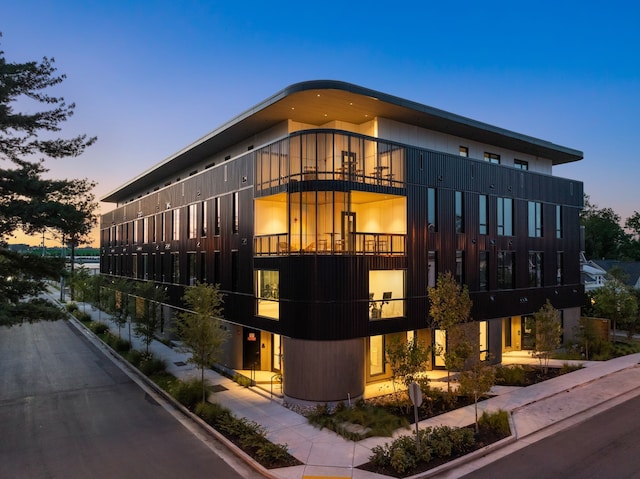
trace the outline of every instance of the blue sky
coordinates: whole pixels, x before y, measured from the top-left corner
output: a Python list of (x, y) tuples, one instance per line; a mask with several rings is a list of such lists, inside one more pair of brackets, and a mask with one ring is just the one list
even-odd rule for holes
[(79, 158), (46, 163), (54, 177), (87, 177), (99, 182), (95, 196), (100, 197), (291, 83), (314, 79), (337, 79), (357, 84), (583, 151), (585, 160), (554, 169), (554, 174), (584, 181), (585, 191), (599, 207), (611, 207), (623, 220), (640, 209), (638, 187), (640, 165), (638, 149), (640, 91), (640, 7), (629, 1), (444, 2), (416, 1), (400, 2), (179, 1), (69, 1), (19, 0), (2, 6), (0, 47), (8, 61), (38, 60), (44, 56), (55, 57), (58, 70), (68, 78), (55, 92), (77, 103), (76, 114), (64, 127), (65, 136), (83, 132), (98, 136), (98, 142)]

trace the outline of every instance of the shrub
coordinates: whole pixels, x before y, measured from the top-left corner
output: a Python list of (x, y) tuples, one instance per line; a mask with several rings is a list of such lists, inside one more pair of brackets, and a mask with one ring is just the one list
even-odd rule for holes
[(509, 422), (509, 416), (507, 412), (501, 409), (491, 413), (484, 411), (482, 415), (478, 420), (478, 424), (481, 429), (487, 429), (497, 434), (504, 436), (508, 436), (511, 432)]
[(200, 417), (207, 423), (215, 427), (222, 418), (227, 416), (231, 416), (230, 410), (220, 404), (214, 403), (205, 402), (201, 402), (196, 405), (194, 412)]
[(138, 350), (132, 349), (127, 352), (126, 358), (129, 362), (131, 364), (135, 367), (138, 368), (143, 359), (144, 354)]
[(66, 304), (66, 308), (69, 313), (74, 314), (74, 312), (79, 310), (77, 303), (73, 302)]
[(202, 402), (202, 382), (198, 379), (191, 379), (187, 381), (179, 381), (173, 386), (169, 392), (174, 398), (190, 410), (194, 409), (198, 403)]
[(144, 375), (149, 376), (165, 371), (166, 367), (166, 363), (164, 360), (156, 358), (150, 355), (145, 355), (138, 368)]
[(92, 322), (89, 326), (90, 330), (96, 334), (97, 335), (101, 335), (106, 333), (109, 331), (109, 327), (106, 323), (100, 322)]
[(125, 353), (131, 349), (131, 343), (127, 340), (123, 338), (118, 337), (114, 335), (111, 335), (110, 340), (110, 346), (117, 351), (121, 353)]
[(526, 384), (526, 376), (524, 368), (520, 365), (513, 365), (509, 366), (500, 366), (496, 367), (496, 383), (517, 386), (522, 386)]
[(73, 314), (75, 318), (84, 323), (88, 323), (92, 321), (91, 316), (89, 313), (80, 310), (76, 310)]
[(438, 427), (434, 427), (429, 437), (428, 443), (432, 450), (434, 457), (446, 458), (452, 455), (453, 449), (453, 444), (451, 440), (452, 428), (448, 426), (442, 426)]
[(280, 463), (288, 460), (290, 456), (288, 450), (288, 444), (275, 444), (265, 439), (259, 444), (255, 450), (256, 459), (261, 463), (266, 465)]
[(249, 387), (252, 386), (252, 381), (251, 379), (239, 374), (235, 374), (232, 380), (241, 386), (245, 387)]

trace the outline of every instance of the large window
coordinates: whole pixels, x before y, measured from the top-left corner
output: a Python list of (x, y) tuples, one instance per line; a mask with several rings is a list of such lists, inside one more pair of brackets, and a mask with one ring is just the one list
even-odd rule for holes
[(279, 271), (271, 270), (256, 270), (256, 287), (257, 309), (257, 315), (277, 320), (279, 319)]
[(497, 234), (501, 236), (513, 236), (513, 200), (510, 198), (497, 198)]
[(529, 201), (528, 204), (528, 231), (529, 237), (542, 237), (542, 204), (538, 202), (533, 202)]
[(541, 287), (543, 282), (543, 252), (529, 252), (529, 287)]
[(369, 272), (369, 319), (375, 320), (404, 316), (405, 276), (405, 270), (373, 270)]
[(503, 289), (514, 289), (514, 252), (508, 251), (499, 251), (497, 259), (497, 274), (498, 288)]
[(487, 195), (479, 195), (479, 233), (484, 235), (488, 234), (488, 229), (487, 222), (488, 224), (487, 203)]

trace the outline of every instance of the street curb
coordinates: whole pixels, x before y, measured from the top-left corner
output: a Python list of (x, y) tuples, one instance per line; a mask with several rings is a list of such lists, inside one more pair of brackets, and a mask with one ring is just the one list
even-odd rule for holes
[(136, 368), (127, 361), (116, 351), (104, 342), (87, 327), (70, 313), (65, 309), (69, 322), (82, 332), (108, 357), (113, 361), (139, 386), (146, 392), (149, 393), (147, 388), (151, 389), (154, 393), (176, 410), (222, 444), (231, 452), (246, 464), (267, 479), (279, 479), (267, 469), (252, 458), (236, 445), (220, 433), (198, 416), (185, 407)]

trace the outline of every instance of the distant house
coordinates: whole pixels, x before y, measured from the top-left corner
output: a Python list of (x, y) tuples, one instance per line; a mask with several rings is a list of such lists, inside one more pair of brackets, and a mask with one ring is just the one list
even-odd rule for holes
[[(640, 262), (638, 261), (601, 260), (596, 260), (588, 262), (608, 273), (612, 268), (619, 268), (626, 274), (625, 284), (636, 289), (640, 289)], [(585, 290), (588, 290), (585, 282)]]
[(606, 283), (607, 270), (600, 266), (595, 261), (587, 261), (583, 254), (581, 254), (581, 259), (580, 263), (581, 269), (581, 281), (585, 288), (585, 292), (589, 292), (601, 287)]

